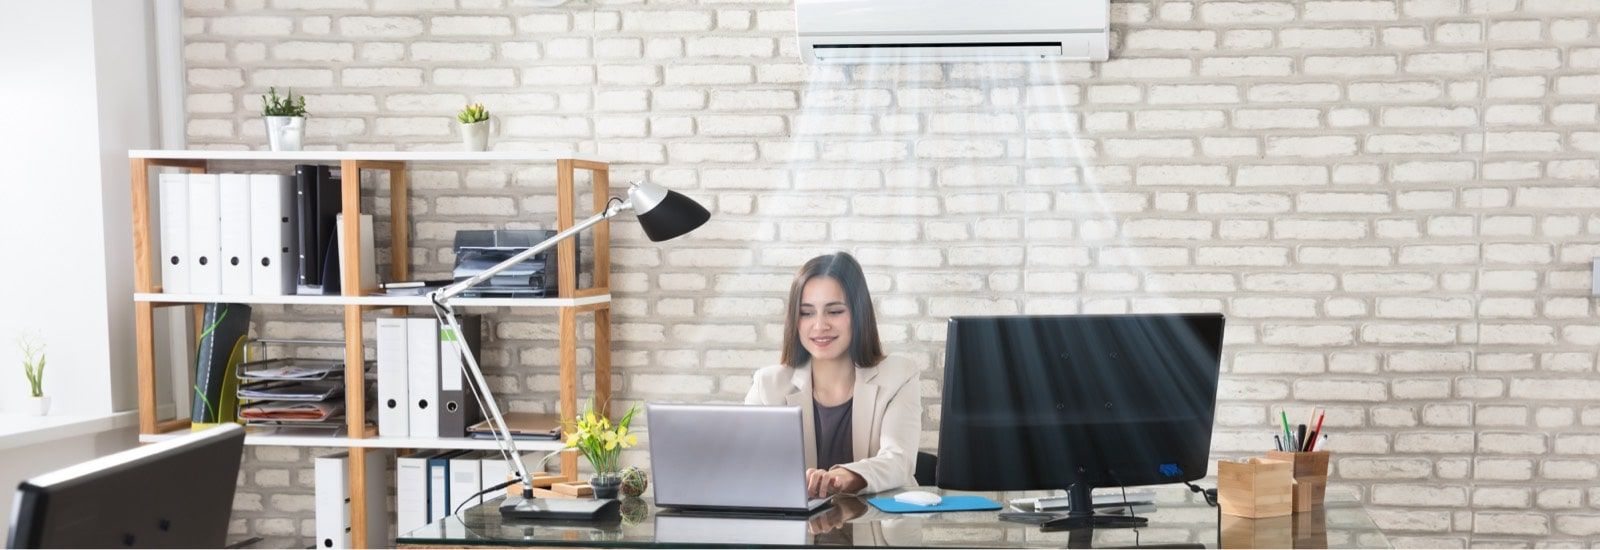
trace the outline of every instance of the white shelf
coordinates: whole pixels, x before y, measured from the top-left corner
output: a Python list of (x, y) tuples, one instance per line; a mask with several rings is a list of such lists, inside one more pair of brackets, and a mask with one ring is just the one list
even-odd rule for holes
[(494, 161), (527, 162), (553, 162), (557, 160), (569, 159), (596, 162), (608, 162), (590, 155), (575, 153), (557, 153), (533, 151), (495, 151), (477, 152), (455, 151), (269, 151), (247, 150), (129, 150), (129, 159), (218, 160), (245, 161), (249, 160), (272, 161), (336, 161), (353, 160), (419, 162), (471, 162)]
[[(376, 448), (439, 449), (477, 450), (498, 450), (498, 445), (494, 440), (465, 438), (415, 438), (379, 437), (355, 439), (341, 436), (295, 435), (286, 435), (266, 433), (247, 433), (244, 445), (306, 447), (353, 447)], [(516, 444), (519, 452), (554, 451), (564, 448), (564, 442), (559, 440), (541, 441), (518, 440)], [(185, 429), (164, 434), (142, 434), (138, 437), (141, 443), (159, 442), (189, 434)]]
[[(193, 294), (136, 293), (133, 298), (137, 302), (178, 303), (225, 303), (341, 306), (354, 305), (377, 307), (427, 307), (431, 304), (426, 296), (399, 296), (377, 295), (353, 297), (334, 295), (291, 295), (271, 296), (249, 295)], [(481, 298), (459, 297), (451, 300), (450, 305), (458, 307), (544, 307), (549, 308), (581, 306), (611, 302), (610, 294), (596, 296), (573, 298)]]

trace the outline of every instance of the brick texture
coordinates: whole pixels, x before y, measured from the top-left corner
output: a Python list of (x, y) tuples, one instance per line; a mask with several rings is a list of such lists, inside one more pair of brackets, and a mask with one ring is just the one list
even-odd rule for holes
[[(456, 149), (452, 112), (466, 101), (483, 101), (498, 119), (494, 148), (596, 153), (614, 161), (614, 182), (647, 177), (694, 196), (714, 211), (716, 223), (686, 239), (656, 247), (625, 222), (614, 228), (614, 380), (617, 400), (740, 400), (754, 368), (777, 360), (783, 295), (793, 269), (811, 255), (844, 248), (866, 266), (888, 348), (923, 367), (927, 388), (942, 376), (942, 317), (953, 314), (1220, 311), (1230, 315), (1215, 450), (1219, 458), (1261, 451), (1279, 409), (1303, 418), (1313, 406), (1328, 407), (1335, 483), (1356, 489), (1397, 545), (1428, 546), (1600, 546), (1600, 381), (1594, 351), (1600, 332), (1588, 294), (1588, 261), (1600, 253), (1600, 161), (1600, 4), (1589, 0), (1114, 1), (1112, 61), (1102, 63), (807, 66), (798, 61), (792, 5), (784, 0), (575, 1), (556, 9), (512, 1), (187, 2), (184, 21), (189, 141), (206, 149), (265, 148), (256, 97), (272, 85), (309, 95), (311, 148)], [(450, 237), (456, 229), (553, 225), (553, 173), (547, 166), (417, 166), (412, 183), (414, 274), (437, 278), (448, 271)], [(310, 449), (255, 448), (247, 452), (232, 530), (265, 537), (270, 546), (306, 546), (312, 526)], [(483, 361), (502, 402), (515, 411), (555, 409), (554, 315), (503, 311), (492, 314)], [(270, 337), (337, 338), (340, 316), (327, 308), (261, 306), (256, 331)], [(380, 239), (387, 234), (387, 186), (373, 190)], [(936, 444), (937, 400), (930, 392), (924, 446)]]

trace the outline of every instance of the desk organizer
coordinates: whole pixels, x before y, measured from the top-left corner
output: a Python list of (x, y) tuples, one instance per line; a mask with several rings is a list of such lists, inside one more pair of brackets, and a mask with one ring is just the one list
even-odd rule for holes
[(1242, 461), (1218, 461), (1218, 499), (1222, 514), (1247, 518), (1265, 518), (1291, 515), (1293, 511), (1293, 464), (1286, 461), (1262, 458), (1252, 458)]
[(1295, 512), (1307, 512), (1323, 504), (1325, 497), (1329, 460), (1329, 451), (1293, 452), (1270, 451), (1267, 458), (1288, 462), (1293, 465), (1294, 490), (1293, 495), (1293, 508)]
[[(1220, 519), (1219, 528), (1220, 532), (1219, 536), (1220, 548), (1302, 548), (1295, 544), (1295, 518), (1288, 515), (1255, 519), (1234, 516), (1223, 514)], [(1308, 546), (1304, 548), (1325, 548), (1325, 546)]]

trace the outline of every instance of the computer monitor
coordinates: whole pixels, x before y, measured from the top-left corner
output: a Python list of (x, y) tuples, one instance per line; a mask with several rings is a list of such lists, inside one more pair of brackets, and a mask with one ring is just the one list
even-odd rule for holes
[(951, 317), (948, 326), (937, 479), (940, 488), (983, 491), (1068, 490), (1071, 516), (1045, 526), (1063, 529), (1127, 524), (1110, 516), (1093, 516), (1090, 494), (1092, 488), (1189, 482), (1206, 476), (1218, 380), (1224, 321), (1222, 314), (1137, 314), (1115, 315)]
[(8, 548), (130, 548), (219, 548), (225, 545), (245, 433), (239, 425), (229, 424), (95, 459), (23, 481), (16, 492)]

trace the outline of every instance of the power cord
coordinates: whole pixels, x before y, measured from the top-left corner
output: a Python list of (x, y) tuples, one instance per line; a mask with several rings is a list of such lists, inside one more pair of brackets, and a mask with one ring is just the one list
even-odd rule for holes
[(1194, 483), (1185, 481), (1185, 483), (1191, 492), (1202, 494), (1208, 505), (1212, 507), (1218, 507), (1217, 494), (1217, 489), (1204, 489)]

